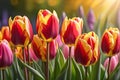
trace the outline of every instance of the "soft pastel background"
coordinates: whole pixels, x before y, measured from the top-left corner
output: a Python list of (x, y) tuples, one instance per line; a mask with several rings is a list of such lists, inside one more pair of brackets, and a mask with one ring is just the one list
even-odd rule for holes
[(66, 13), (68, 17), (79, 16), (79, 9), (80, 5), (82, 5), (84, 10), (84, 14), (87, 16), (89, 9), (93, 9), (94, 12), (97, 20), (98, 18), (102, 19), (101, 22), (101, 28), (104, 23), (107, 17), (109, 23), (107, 24), (110, 25), (117, 26), (119, 27), (120, 25), (119, 25), (120, 20), (118, 16), (119, 14), (120, 16), (120, 0), (0, 0), (0, 27), (4, 25), (8, 25), (8, 23), (7, 19), (11, 16), (13, 17), (17, 15), (24, 15), (28, 16), (31, 21), (34, 28), (34, 33), (35, 31), (35, 26), (36, 16), (39, 10), (42, 9), (47, 9), (51, 11), (56, 10), (57, 13), (59, 18), (61, 17), (62, 13), (62, 12), (66, 12)]

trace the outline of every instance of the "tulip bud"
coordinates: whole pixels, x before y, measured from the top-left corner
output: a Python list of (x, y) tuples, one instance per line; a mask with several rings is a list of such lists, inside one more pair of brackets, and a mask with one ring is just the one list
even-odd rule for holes
[(99, 55), (99, 44), (98, 46), (99, 42), (98, 37), (94, 32), (90, 32), (88, 33), (87, 33), (80, 35), (77, 39), (75, 43), (75, 53), (74, 54), (76, 62), (77, 62), (85, 66), (89, 66), (89, 65), (94, 63), (98, 61), (100, 53)]
[(55, 11), (54, 10), (52, 14), (50, 11), (46, 10), (40, 10), (38, 13), (36, 24), (36, 27), (38, 35), (42, 37), (43, 39), (44, 40), (48, 42), (49, 42), (56, 38), (59, 32), (59, 20)]
[[(69, 47), (67, 45), (63, 45), (61, 49), (62, 49), (63, 54), (66, 60), (67, 59), (69, 58)], [(71, 50), (71, 54), (70, 52), (72, 58), (73, 56), (74, 58), (74, 47), (72, 45)]]
[(29, 46), (24, 48), (24, 53), (23, 52), (22, 49), (22, 47), (17, 47), (15, 53), (17, 57), (18, 58), (22, 60), (24, 60), (23, 57), (24, 59), (23, 54), (24, 54), (25, 54), (25, 57), (27, 58), (25, 58), (28, 63), (29, 60), (29, 58), (31, 63), (34, 59), (34, 61), (38, 61), (38, 59), (34, 52), (32, 46), (31, 48), (31, 44), (29, 44)]
[(112, 56), (120, 52), (120, 30), (119, 32), (118, 28), (114, 28), (110, 27), (109, 29), (106, 29), (102, 36), (101, 44), (101, 48), (104, 53), (108, 56)]
[[(33, 39), (32, 44), (33, 49), (37, 57), (41, 59), (42, 61), (46, 61), (47, 57), (46, 59), (47, 55), (46, 57), (47, 53), (47, 42), (42, 39), (37, 36), (39, 35), (34, 35)], [(51, 56), (49, 56), (51, 60), (56, 56), (58, 45), (55, 41), (54, 39), (53, 41), (49, 43), (48, 48), (49, 46), (49, 55)]]
[(0, 68), (4, 68), (10, 66), (12, 64), (13, 60), (13, 54), (8, 42), (6, 40), (2, 40), (1, 42), (0, 40)]
[(83, 19), (84, 15), (84, 11), (82, 6), (80, 6), (78, 12), (79, 10), (79, 17), (82, 17)]
[(26, 16), (20, 17), (22, 16), (17, 16), (12, 20), (10, 16), (9, 21), (10, 30), (11, 34), (10, 33), (11, 37), (11, 40), (12, 44), (13, 44), (17, 46), (27, 46), (30, 41), (31, 43), (31, 41), (33, 37), (33, 33), (32, 26), (29, 20)]
[(8, 26), (3, 26), (1, 29), (2, 35), (2, 39), (6, 39), (8, 42), (11, 40), (10, 37), (10, 31)]
[[(117, 65), (119, 61), (118, 62), (118, 58), (115, 54), (115, 56), (111, 57), (109, 69), (109, 73), (113, 72)], [(107, 69), (109, 62), (109, 58), (107, 58), (104, 63), (104, 67)]]
[(120, 30), (120, 9), (117, 14), (117, 24)]
[(48, 47), (49, 47), (50, 60), (54, 59), (56, 55), (58, 47), (58, 45), (56, 41), (54, 40), (50, 42)]
[(58, 46), (60, 49), (63, 45), (63, 44), (61, 40), (60, 35), (58, 35), (55, 40), (56, 40), (57, 44), (58, 42)]
[(92, 9), (90, 9), (88, 14), (87, 19), (88, 26), (90, 30), (94, 30), (95, 18), (95, 17), (94, 13)]
[(75, 43), (76, 39), (78, 36), (79, 35), (82, 33), (83, 21), (83, 20), (78, 17), (73, 18), (68, 20), (68, 18), (66, 17), (63, 22), (61, 32), (60, 36), (61, 34), (61, 38), (63, 42), (63, 43), (67, 44), (69, 46), (73, 46)]

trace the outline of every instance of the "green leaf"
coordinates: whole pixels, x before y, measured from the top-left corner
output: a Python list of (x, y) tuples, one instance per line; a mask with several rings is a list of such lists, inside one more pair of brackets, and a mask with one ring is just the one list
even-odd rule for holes
[[(75, 79), (74, 80), (83, 80), (82, 74), (80, 69), (79, 66), (77, 64), (74, 59), (72, 59), (72, 64), (74, 65), (72, 67), (74, 67), (75, 70)], [(72, 80), (73, 80), (73, 79)]]
[(68, 60), (67, 60), (64, 66), (57, 77), (56, 78), (55, 80), (68, 80), (66, 79), (67, 77), (68, 64)]
[(104, 68), (102, 64), (101, 63), (101, 67), (100, 65), (101, 69), (100, 80), (106, 80), (107, 78), (107, 69)]
[(19, 62), (23, 63), (21, 64), (28, 68), (28, 70), (32, 72), (32, 73), (38, 77), (39, 77), (40, 80), (45, 80), (43, 76), (36, 70), (30, 66), (26, 64), (22, 61)]

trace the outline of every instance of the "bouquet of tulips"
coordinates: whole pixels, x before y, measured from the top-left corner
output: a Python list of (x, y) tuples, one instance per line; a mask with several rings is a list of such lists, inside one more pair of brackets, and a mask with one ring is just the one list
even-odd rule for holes
[(106, 21), (104, 26), (101, 30), (100, 27), (100, 20), (95, 20), (94, 13), (91, 8), (88, 14), (87, 19), (84, 15), (82, 7), (80, 7), (80, 13), (79, 17), (68, 18), (65, 13), (63, 13), (62, 18), (59, 20), (56, 12), (54, 10), (52, 14), (48, 9), (38, 11), (36, 22), (36, 28), (37, 34), (34, 34), (33, 31), (31, 23), (27, 16), (15, 16), (12, 20), (11, 16), (8, 21), (9, 25), (8, 26), (4, 26), (1, 28), (0, 35), (0, 69), (1, 71), (0, 80), (119, 80), (120, 78), (120, 65), (119, 60), (120, 56), (119, 51), (120, 53), (120, 30), (116, 27), (107, 27), (107, 21)]

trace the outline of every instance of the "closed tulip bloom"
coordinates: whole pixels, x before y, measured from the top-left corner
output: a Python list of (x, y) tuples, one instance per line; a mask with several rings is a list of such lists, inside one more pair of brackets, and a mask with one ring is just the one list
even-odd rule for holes
[(38, 35), (42, 37), (43, 39), (44, 40), (48, 42), (49, 42), (56, 38), (59, 32), (59, 20), (55, 11), (54, 10), (52, 14), (50, 11), (46, 10), (40, 10), (38, 13), (36, 24), (36, 27)]
[(2, 39), (6, 39), (9, 43), (10, 39), (11, 41), (10, 36), (10, 30), (8, 26), (3, 26), (1, 29), (2, 35)]
[(34, 35), (33, 38), (32, 43), (32, 47), (37, 57), (43, 61), (46, 61), (46, 53), (47, 49), (46, 51), (47, 45), (46, 47), (47, 44), (44, 40), (37, 35)]
[(116, 28), (109, 27), (111, 28), (107, 29), (106, 29), (102, 36), (101, 44), (101, 48), (104, 53), (108, 56), (110, 57), (120, 52), (120, 31)]
[[(109, 73), (113, 72), (117, 65), (118, 65), (119, 59), (118, 61), (118, 56), (116, 55), (112, 57), (111, 57), (109, 70)], [(104, 67), (107, 69), (109, 62), (109, 58), (107, 58), (104, 63)]]
[(79, 36), (76, 41), (75, 46), (75, 51), (74, 55), (76, 62), (77, 62), (85, 66), (88, 66), (98, 61), (100, 53), (99, 55), (99, 47), (98, 43), (99, 45), (98, 41), (99, 43), (98, 36), (93, 32), (88, 32), (90, 33), (86, 33)]
[(0, 68), (4, 68), (7, 67), (11, 65), (13, 61), (13, 54), (8, 42), (5, 40), (1, 40), (0, 43)]
[[(57, 42), (54, 40), (50, 42), (48, 48), (49, 46), (49, 50), (50, 60), (51, 60), (55, 58), (57, 52), (58, 46)], [(46, 44), (46, 46), (47, 46), (47, 45)]]
[(61, 38), (63, 42), (63, 43), (67, 44), (69, 46), (73, 46), (75, 43), (76, 39), (78, 36), (79, 35), (82, 33), (83, 21), (83, 20), (78, 17), (75, 17), (71, 19), (69, 19), (66, 17), (63, 22), (61, 32), (60, 36), (61, 34)]
[[(24, 48), (24, 53), (23, 53), (22, 48), (23, 47), (17, 47), (15, 51), (15, 53), (18, 59), (19, 57), (20, 60), (24, 60), (23, 54), (24, 54), (26, 55), (26, 58), (25, 58), (28, 63), (29, 60), (29, 58), (31, 63), (34, 59), (34, 61), (38, 61), (38, 59), (34, 52), (32, 46), (31, 48), (31, 44), (29, 44), (29, 46)], [(27, 48), (28, 48), (28, 49), (27, 50)]]
[(17, 17), (14, 17), (13, 21), (10, 16), (9, 21), (10, 31), (11, 35), (10, 33), (11, 37), (11, 41), (14, 45), (19, 46), (27, 46), (30, 41), (31, 41), (33, 37), (33, 33), (32, 26), (27, 16), (22, 16), (24, 17), (19, 16), (15, 16)]
[[(43, 61), (46, 61), (47, 57), (46, 59), (47, 55), (47, 42), (43, 40), (43, 39), (38, 37), (38, 35), (34, 35), (33, 39), (32, 44), (33, 49), (37, 57)], [(58, 45), (55, 40), (54, 40), (50, 42), (48, 46), (49, 48), (49, 57), (51, 61), (56, 55), (58, 46)]]

